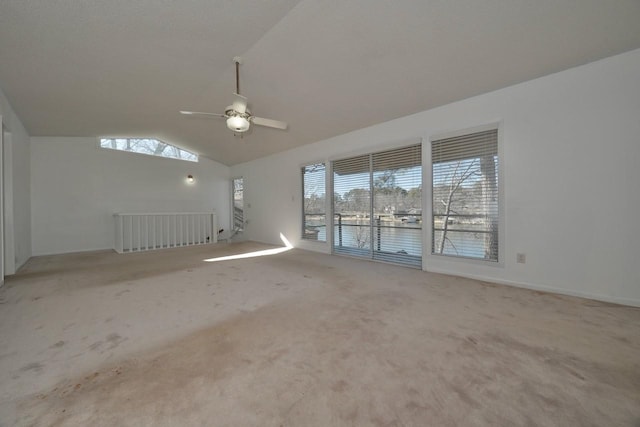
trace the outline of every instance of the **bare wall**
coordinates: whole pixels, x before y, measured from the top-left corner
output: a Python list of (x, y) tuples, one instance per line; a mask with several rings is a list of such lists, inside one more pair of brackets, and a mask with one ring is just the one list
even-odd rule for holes
[[(434, 256), (425, 249), (424, 270), (460, 275), (520, 286), (588, 297), (640, 306), (640, 270), (637, 265), (640, 248), (640, 229), (637, 218), (640, 211), (640, 99), (640, 49), (630, 52), (486, 94), (232, 167), (231, 175), (244, 177), (248, 224), (245, 231), (250, 239), (278, 244), (280, 231), (294, 244), (313, 250), (327, 252), (331, 249), (325, 244), (300, 241), (301, 184), (299, 168), (306, 163), (331, 159), (352, 153), (380, 150), (401, 141), (422, 138), (426, 161), (432, 136), (500, 121), (503, 177), (504, 240), (501, 265), (489, 265)], [(424, 247), (430, 247), (429, 218), (425, 218)], [(527, 264), (516, 264), (516, 252), (526, 253)], [(425, 166), (424, 188), (429, 188), (430, 167)], [(423, 193), (423, 208), (427, 213), (429, 192)]]
[[(32, 227), (34, 255), (61, 253), (113, 248), (115, 235), (113, 214), (120, 212), (187, 212), (217, 210), (219, 227), (226, 228), (229, 220), (229, 167), (202, 157), (198, 163), (99, 148), (97, 138), (75, 138), (33, 137), (32, 142), (32, 202), (33, 210)], [(185, 179), (189, 173), (196, 178), (194, 184), (188, 184)]]

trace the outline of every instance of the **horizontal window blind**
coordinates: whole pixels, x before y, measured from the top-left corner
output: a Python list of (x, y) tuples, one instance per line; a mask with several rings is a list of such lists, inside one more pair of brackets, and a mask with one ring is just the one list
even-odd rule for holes
[(365, 155), (333, 161), (333, 201), (334, 223), (334, 252), (359, 256), (369, 256), (371, 247), (370, 215), (371, 205), (370, 176), (370, 155)]
[(372, 154), (373, 182), (373, 258), (385, 261), (417, 266), (421, 266), (422, 252), (422, 220), (421, 197), (422, 172), (421, 163), (421, 144)]
[(438, 140), (432, 142), (432, 162), (437, 163), (461, 160), (480, 157), (489, 154), (493, 154), (497, 155), (497, 129), (455, 137)]
[(499, 212), (498, 172), (499, 168), (497, 129), (432, 141), (432, 166), (433, 180), (432, 253), (436, 254), (498, 261), (498, 234)]
[(363, 173), (368, 174), (370, 170), (370, 164), (369, 155), (363, 155), (359, 156), (333, 161), (333, 170), (334, 176), (347, 176), (351, 174), (358, 174)]
[(303, 223), (302, 238), (309, 240), (326, 241), (326, 202), (325, 180), (326, 168), (324, 163), (317, 163), (302, 167), (303, 197)]
[(379, 171), (403, 169), (407, 169), (417, 167), (421, 167), (422, 163), (421, 154), (421, 144), (411, 146), (373, 154), (373, 172)]

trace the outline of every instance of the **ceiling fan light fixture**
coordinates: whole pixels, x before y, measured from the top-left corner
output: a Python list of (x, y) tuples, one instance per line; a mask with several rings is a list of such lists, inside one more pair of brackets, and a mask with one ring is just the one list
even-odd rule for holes
[(250, 122), (246, 118), (239, 115), (235, 115), (228, 118), (226, 123), (228, 128), (234, 132), (242, 133), (247, 131), (250, 126)]

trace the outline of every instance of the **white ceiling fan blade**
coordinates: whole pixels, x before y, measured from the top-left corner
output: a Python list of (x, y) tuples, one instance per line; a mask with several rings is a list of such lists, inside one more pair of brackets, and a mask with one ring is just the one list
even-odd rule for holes
[(180, 114), (184, 115), (195, 116), (210, 116), (215, 117), (226, 118), (227, 116), (223, 114), (215, 113), (202, 112), (188, 111), (180, 111)]
[(234, 93), (235, 99), (232, 105), (234, 110), (235, 111), (241, 114), (245, 114), (247, 107), (247, 98), (243, 96), (236, 93)]
[(251, 119), (252, 122), (257, 125), (286, 130), (288, 126), (287, 123), (280, 121), (269, 119), (252, 116)]

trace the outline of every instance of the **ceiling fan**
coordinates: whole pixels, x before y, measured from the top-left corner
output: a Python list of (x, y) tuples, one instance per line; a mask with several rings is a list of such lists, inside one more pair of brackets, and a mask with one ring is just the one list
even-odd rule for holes
[(285, 122), (253, 116), (247, 106), (247, 98), (240, 94), (239, 79), (239, 65), (242, 64), (242, 57), (234, 57), (233, 62), (235, 63), (236, 79), (236, 91), (234, 94), (235, 98), (232, 105), (225, 108), (224, 114), (189, 111), (180, 111), (181, 114), (192, 116), (201, 116), (225, 118), (228, 128), (236, 134), (241, 134), (248, 131), (252, 123), (256, 125), (264, 126), (279, 129), (286, 130), (288, 125)]

